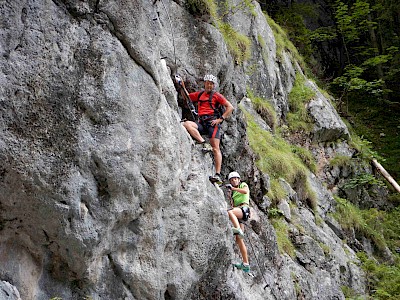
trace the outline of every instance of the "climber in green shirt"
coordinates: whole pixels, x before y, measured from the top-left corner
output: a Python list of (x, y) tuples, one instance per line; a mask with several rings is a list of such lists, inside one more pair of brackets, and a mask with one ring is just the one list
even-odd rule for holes
[(245, 244), (243, 240), (244, 236), (244, 226), (243, 222), (247, 221), (250, 217), (250, 211), (249, 204), (250, 194), (248, 185), (244, 182), (240, 182), (240, 175), (236, 172), (232, 172), (228, 175), (228, 179), (230, 183), (225, 186), (231, 193), (231, 202), (232, 208), (228, 210), (228, 214), (231, 221), (234, 227), (232, 230), (236, 236), (236, 242), (239, 248), (242, 258), (243, 262), (238, 264), (234, 264), (235, 267), (242, 270), (247, 273), (251, 272), (247, 253), (247, 249)]

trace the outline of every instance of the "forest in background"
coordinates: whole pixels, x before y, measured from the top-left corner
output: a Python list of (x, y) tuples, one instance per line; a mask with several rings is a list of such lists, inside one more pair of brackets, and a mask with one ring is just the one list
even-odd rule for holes
[(316, 81), (335, 96), (337, 109), (343, 118), (347, 119), (358, 135), (370, 142), (372, 147), (377, 153), (377, 158), (391, 175), (398, 181), (400, 177), (400, 86), (399, 82), (400, 72), (400, 2), (396, 0), (323, 0), (314, 2), (309, 0), (291, 1), (269, 1), (259, 0), (262, 7), (286, 32), (303, 57), (310, 69)]

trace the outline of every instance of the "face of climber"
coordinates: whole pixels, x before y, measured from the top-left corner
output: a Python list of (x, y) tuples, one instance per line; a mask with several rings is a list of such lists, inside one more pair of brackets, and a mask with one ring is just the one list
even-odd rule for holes
[(205, 81), (204, 84), (205, 88), (205, 92), (210, 93), (214, 88), (214, 83), (211, 81)]
[(235, 187), (236, 187), (238, 186), (240, 182), (240, 178), (236, 177), (234, 177), (230, 179), (230, 184)]

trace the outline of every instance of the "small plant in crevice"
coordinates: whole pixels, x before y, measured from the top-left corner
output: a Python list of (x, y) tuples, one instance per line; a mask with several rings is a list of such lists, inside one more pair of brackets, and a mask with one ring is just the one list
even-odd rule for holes
[(268, 209), (268, 217), (271, 218), (276, 218), (282, 216), (283, 216), (283, 212), (279, 209), (275, 207)]

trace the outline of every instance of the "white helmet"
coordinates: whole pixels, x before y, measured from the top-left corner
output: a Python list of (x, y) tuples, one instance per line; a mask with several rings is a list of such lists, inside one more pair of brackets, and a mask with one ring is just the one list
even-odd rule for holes
[(215, 75), (210, 74), (206, 74), (204, 77), (204, 81), (210, 81), (214, 83), (215, 84), (217, 84), (217, 77), (213, 76)]
[(234, 172), (229, 173), (228, 178), (229, 181), (231, 178), (239, 178), (240, 180), (240, 176), (239, 173), (234, 171)]

